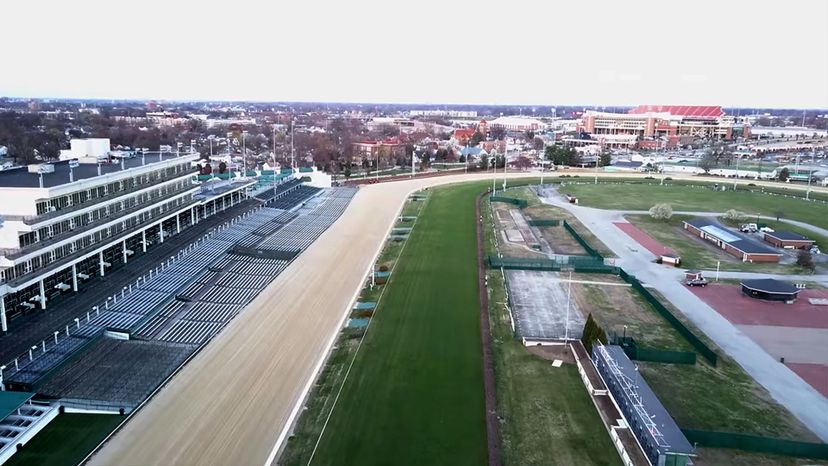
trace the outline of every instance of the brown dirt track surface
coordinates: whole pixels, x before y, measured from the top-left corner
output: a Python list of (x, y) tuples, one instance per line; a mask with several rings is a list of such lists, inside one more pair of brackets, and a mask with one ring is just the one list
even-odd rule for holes
[(332, 339), (336, 335), (356, 293), (361, 287), (373, 258), (372, 252), (378, 252), (407, 195), (417, 189), (440, 184), (491, 178), (484, 174), (448, 176), (378, 184), (362, 187), (340, 219), (292, 263), (237, 317), (114, 435), (88, 462), (92, 465), (264, 465), (289, 421), (294, 407), (301, 399)]

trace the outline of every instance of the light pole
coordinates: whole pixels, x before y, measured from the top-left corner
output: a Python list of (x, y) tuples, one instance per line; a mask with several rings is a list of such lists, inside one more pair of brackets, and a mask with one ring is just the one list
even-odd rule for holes
[(545, 154), (541, 153), (540, 158), (540, 166), (541, 170), (540, 181), (539, 187), (540, 185), (542, 188), (543, 183), (544, 171), (545, 166), (544, 161), (544, 155)]
[(245, 178), (247, 176), (246, 155), (246, 135), (248, 134), (248, 130), (243, 130), (242, 135), (242, 143), (243, 147), (242, 151), (243, 163), (244, 174)]
[(567, 294), (566, 309), (565, 332), (565, 341), (569, 341), (568, 332), (570, 314), (571, 294), (572, 274), (572, 270), (573, 269), (569, 268), (569, 276)]
[(213, 142), (215, 138), (215, 136), (213, 135), (209, 135), (208, 138), (210, 150), (210, 156), (212, 159), (213, 155)]
[(291, 169), (293, 170), (295, 167), (295, 157), (294, 144), (295, 126), (295, 122), (296, 122), (295, 118), (292, 119), (291, 128)]
[(494, 153), (493, 162), (492, 164), (493, 168), (492, 189), (492, 194), (496, 194), (496, 172), (497, 156), (497, 152), (495, 149)]
[(508, 162), (507, 158), (508, 152), (508, 142), (507, 144), (504, 138), (504, 164), (503, 179), (503, 183), (502, 187), (504, 192), (508, 184), (507, 183), (506, 179), (507, 171), (507, 166)]
[(594, 184), (597, 185), (598, 179), (598, 170), (600, 159), (600, 154), (599, 154), (596, 159), (595, 164), (595, 171)]

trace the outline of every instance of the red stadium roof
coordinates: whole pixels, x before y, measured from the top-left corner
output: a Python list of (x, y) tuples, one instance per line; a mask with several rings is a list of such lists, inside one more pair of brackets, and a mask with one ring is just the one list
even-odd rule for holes
[(668, 113), (677, 116), (683, 116), (695, 119), (715, 119), (725, 114), (722, 110), (721, 106), (680, 106), (658, 105), (641, 105), (630, 110), (628, 114), (639, 114), (652, 112), (661, 113)]

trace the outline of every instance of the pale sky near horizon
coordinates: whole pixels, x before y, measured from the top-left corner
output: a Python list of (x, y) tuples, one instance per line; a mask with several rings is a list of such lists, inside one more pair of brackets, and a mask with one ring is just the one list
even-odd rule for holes
[(376, 0), (325, 1), (311, 0), (255, 2), (250, 0), (214, 1), (9, 0), (0, 5), (3, 47), (0, 56), (0, 96), (135, 99), (303, 101), (553, 105), (603, 105), (670, 104), (792, 108), (828, 108), (828, 1), (704, 0), (689, 2), (642, 1), (477, 1), (429, 0), (398, 2)]

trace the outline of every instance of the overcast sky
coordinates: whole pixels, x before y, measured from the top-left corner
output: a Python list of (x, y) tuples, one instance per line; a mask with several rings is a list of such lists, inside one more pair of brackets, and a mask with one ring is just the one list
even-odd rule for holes
[(645, 1), (569, 2), (551, 1), (351, 0), (187, 1), (8, 0), (0, 5), (2, 52), (0, 56), (0, 95), (40, 97), (372, 102), (561, 105), (703, 104), (754, 107), (828, 108), (828, 1)]

